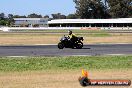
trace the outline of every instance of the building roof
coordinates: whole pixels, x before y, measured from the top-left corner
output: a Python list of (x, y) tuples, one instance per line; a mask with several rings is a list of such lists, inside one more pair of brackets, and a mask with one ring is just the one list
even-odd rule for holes
[(119, 18), (115, 19), (60, 19), (48, 21), (48, 24), (57, 24), (70, 23), (132, 23), (132, 18)]

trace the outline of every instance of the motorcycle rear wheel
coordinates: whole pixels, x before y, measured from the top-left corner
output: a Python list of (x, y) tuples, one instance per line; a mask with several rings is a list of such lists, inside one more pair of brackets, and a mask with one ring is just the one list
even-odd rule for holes
[(82, 49), (83, 45), (83, 43), (82, 42), (78, 42), (78, 45), (75, 47), (78, 49)]

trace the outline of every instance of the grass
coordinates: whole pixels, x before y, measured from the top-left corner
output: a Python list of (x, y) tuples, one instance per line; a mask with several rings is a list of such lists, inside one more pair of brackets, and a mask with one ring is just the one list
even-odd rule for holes
[(77, 57), (16, 57), (18, 58), (12, 57), (0, 57), (0, 72), (5, 72), (24, 71), (32, 71), (47, 70), (51, 70), (55, 71), (56, 70), (76, 70), (84, 68), (84, 69), (95, 70), (112, 69), (132, 69), (132, 56), (93, 56), (81, 57), (75, 56)]
[[(28, 33), (29, 34), (40, 33), (38, 34), (42, 33), (40, 34), (52, 33), (50, 34), (59, 33), (68, 34), (68, 30), (62, 29), (64, 30), (14, 30), (10, 32), (0, 32), (2, 34), (10, 34), (8, 35), (13, 34), (27, 34)], [(78, 34), (88, 34), (92, 36), (93, 34), (95, 37), (96, 34), (99, 35), (97, 34), (102, 35), (107, 35), (107, 37), (109, 33), (107, 32), (109, 31), (99, 30), (73, 30), (72, 29), (73, 33)]]
[[(39, 34), (50, 35), (48, 34), (52, 35), (56, 33), (57, 34), (63, 35), (64, 34), (68, 34), (68, 30), (20, 30), (22, 31), (18, 31), (6, 32), (0, 32), (1, 36), (6, 35), (27, 35), (25, 34), (31, 35), (38, 34), (41, 35)], [(74, 33), (78, 35), (83, 35), (81, 34), (86, 35), (93, 36), (93, 35), (95, 36), (98, 35), (96, 36), (100, 35), (104, 35), (108, 36), (110, 34), (108, 32), (101, 30), (72, 30), (73, 32)]]
[[(45, 32), (0, 32), (0, 45), (24, 45), (41, 44), (57, 44), (62, 36), (68, 34), (67, 31), (68, 30), (53, 30), (55, 31), (49, 30), (45, 30)], [(115, 34), (107, 33), (109, 32), (100, 31), (94, 30), (96, 31), (81, 30), (83, 31), (79, 30), (73, 30), (74, 33), (78, 36), (83, 36), (84, 38), (84, 44), (91, 44), (108, 43), (132, 43), (132, 34), (127, 34), (123, 33)], [(58, 31), (60, 32), (57, 32)], [(63, 32), (65, 33), (62, 33)]]
[[(85, 57), (0, 57), (0, 88), (74, 88), (74, 87), (78, 88), (82, 88), (80, 85), (78, 81), (78, 77), (81, 76), (81, 70), (82, 68), (87, 70), (89, 73), (89, 77), (92, 79), (128, 79), (132, 80), (132, 74), (131, 76), (132, 70), (132, 56), (97, 56), (91, 57), (93, 56), (89, 56)], [(102, 87), (102, 86), (98, 88), (106, 88), (104, 87), (106, 86)], [(114, 88), (112, 87), (114, 86), (110, 87), (108, 88)], [(123, 88), (125, 87), (120, 87)]]

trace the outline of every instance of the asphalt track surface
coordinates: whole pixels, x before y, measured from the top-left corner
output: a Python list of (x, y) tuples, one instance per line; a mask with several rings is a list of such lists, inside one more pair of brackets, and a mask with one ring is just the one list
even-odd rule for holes
[(77, 56), (75, 55), (80, 56), (85, 56), (90, 55), (90, 56), (111, 55), (121, 55), (123, 54), (128, 55), (132, 54), (132, 44), (96, 44), (94, 45), (84, 45), (83, 49), (73, 49), (67, 48), (61, 49), (61, 50), (57, 48), (57, 45), (35, 45), (19, 46), (0, 46), (0, 56)]

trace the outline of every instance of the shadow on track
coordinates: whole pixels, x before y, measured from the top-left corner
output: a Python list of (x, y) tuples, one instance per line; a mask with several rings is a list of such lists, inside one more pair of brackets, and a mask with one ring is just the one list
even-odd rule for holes
[[(75, 49), (80, 50), (82, 49), (72, 48), (70, 49)], [(84, 49), (92, 49), (90, 48), (81, 48)]]
[(84, 49), (92, 49), (90, 48), (81, 48)]

